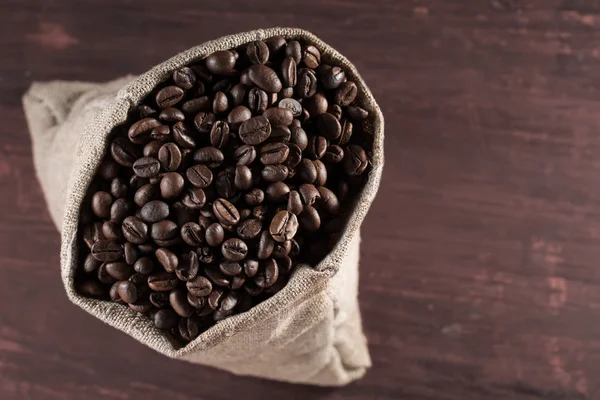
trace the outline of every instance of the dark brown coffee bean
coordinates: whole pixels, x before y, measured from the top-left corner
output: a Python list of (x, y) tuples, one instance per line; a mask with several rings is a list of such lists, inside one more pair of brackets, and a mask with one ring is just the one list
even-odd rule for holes
[(124, 262), (120, 261), (115, 261), (111, 262), (106, 262), (105, 264), (106, 272), (114, 278), (118, 280), (127, 280), (134, 272), (133, 268), (129, 265)]
[(188, 303), (193, 307), (198, 309), (203, 308), (206, 304), (206, 298), (204, 297), (199, 297), (195, 296), (188, 292), (187, 297)]
[(289, 186), (282, 182), (277, 182), (269, 185), (266, 190), (266, 197), (268, 201), (275, 202), (283, 202), (287, 200), (287, 196), (290, 191)]
[(321, 57), (320, 52), (315, 46), (309, 45), (304, 49), (303, 56), (303, 61), (305, 66), (309, 68), (315, 69), (319, 66)]
[(211, 282), (213, 284), (213, 291), (218, 290), (214, 286), (228, 287), (230, 283), (229, 277), (220, 272), (220, 270), (212, 266), (207, 266), (205, 269), (205, 273), (207, 277)]
[(191, 184), (196, 187), (203, 188), (207, 187), (212, 183), (213, 175), (210, 169), (204, 165), (198, 164), (186, 170), (186, 175)]
[(262, 224), (259, 220), (255, 219), (247, 219), (241, 223), (237, 228), (237, 233), (239, 237), (245, 240), (255, 239), (261, 232)]
[(312, 96), (316, 93), (317, 85), (317, 79), (314, 72), (309, 69), (301, 69), (298, 74), (297, 83), (294, 90), (296, 96), (302, 99), (307, 98)]
[(229, 94), (231, 101), (232, 106), (235, 107), (239, 106), (243, 104), (246, 96), (246, 88), (244, 84), (240, 83), (235, 85), (230, 89)]
[(298, 225), (298, 221), (295, 215), (288, 211), (280, 211), (274, 216), (269, 228), (269, 232), (275, 241), (282, 242), (289, 240), (294, 237), (297, 231)]
[(109, 296), (112, 301), (121, 304), (125, 304), (125, 303), (121, 298), (118, 292), (118, 289), (120, 282), (115, 282), (111, 287), (109, 291)]
[(179, 315), (183, 317), (188, 317), (193, 314), (193, 309), (187, 300), (187, 295), (185, 291), (180, 289), (176, 289), (171, 291), (169, 295), (169, 301), (171, 306), (175, 312)]
[(233, 312), (234, 309), (238, 303), (239, 299), (237, 294), (234, 292), (229, 292), (222, 300), (220, 304), (219, 311), (226, 312)]
[(112, 221), (105, 221), (102, 227), (102, 230), (103, 234), (107, 240), (111, 240), (116, 241), (121, 239), (122, 235), (121, 228), (119, 224)]
[(283, 61), (281, 67), (282, 84), (287, 87), (292, 87), (296, 85), (297, 79), (297, 64), (293, 57), (286, 57)]
[(343, 106), (347, 106), (352, 103), (355, 99), (357, 95), (358, 90), (356, 84), (351, 81), (346, 81), (341, 84), (336, 90), (334, 96), (334, 102), (339, 105), (343, 107)]
[(121, 167), (118, 163), (111, 158), (105, 158), (101, 163), (98, 169), (98, 175), (104, 180), (109, 181), (116, 177), (119, 173)]
[(325, 187), (319, 187), (317, 189), (320, 195), (320, 198), (317, 204), (324, 209), (329, 213), (334, 215), (338, 213), (340, 208), (340, 204), (339, 200), (335, 194), (329, 189)]
[(179, 197), (184, 188), (185, 182), (183, 177), (179, 173), (175, 172), (170, 172), (163, 176), (160, 182), (160, 192), (161, 196), (165, 199), (171, 199)]
[(128, 304), (129, 308), (134, 311), (140, 313), (144, 313), (149, 312), (152, 308), (152, 304), (148, 301), (150, 300), (143, 298), (145, 299), (138, 299), (136, 302)]
[(303, 110), (302, 106), (297, 100), (290, 98), (286, 98), (282, 100), (278, 103), (278, 107), (281, 108), (286, 109), (290, 111), (294, 117), (297, 117), (301, 115)]
[(147, 203), (142, 207), (140, 214), (141, 219), (148, 223), (155, 223), (167, 218), (169, 215), (169, 206), (165, 203), (161, 201), (155, 200)]
[(288, 169), (287, 174), (288, 177), (292, 177), (290, 170), (294, 168), (301, 162), (302, 158), (302, 150), (295, 144), (288, 144), (289, 152), (288, 156), (284, 164)]
[[(236, 106), (238, 107), (233, 108), (227, 117), (227, 121), (233, 130), (237, 130), (243, 122), (247, 121), (252, 117), (252, 113), (248, 107), (241, 105)], [(219, 146), (214, 146), (217, 147)]]
[(269, 121), (265, 117), (261, 116), (257, 116), (250, 119), (242, 123), (239, 129), (239, 136), (241, 140), (245, 143), (249, 145), (255, 145), (259, 144), (263, 142), (270, 136), (271, 132), (271, 126)]
[(137, 247), (133, 244), (129, 242), (126, 242), (123, 246), (124, 258), (127, 264), (132, 265), (135, 263), (139, 256)]
[(314, 183), (317, 186), (324, 186), (326, 183), (328, 174), (327, 173), (327, 169), (323, 163), (319, 160), (314, 160), (313, 162), (315, 166), (316, 172), (317, 170), (317, 175), (316, 179)]
[(276, 55), (283, 51), (286, 45), (286, 39), (281, 36), (275, 36), (265, 40), (265, 42), (269, 48), (270, 52), (271, 59)]
[(85, 296), (90, 297), (103, 297), (105, 294), (105, 289), (99, 282), (88, 280), (78, 285), (78, 291)]
[(216, 121), (211, 130), (210, 137), (211, 144), (215, 147), (220, 149), (224, 147), (227, 143), (229, 138), (229, 125), (224, 121)]
[(123, 280), (119, 282), (117, 289), (119, 296), (124, 302), (129, 303), (133, 303), (137, 301), (138, 297), (138, 291), (136, 285), (131, 282), (126, 280)]
[(254, 281), (255, 280), (250, 280), (248, 281), (247, 281), (244, 287), (245, 292), (250, 296), (251, 296), (255, 297), (260, 295), (263, 291), (263, 289), (257, 285)]
[(311, 117), (315, 117), (322, 114), (326, 113), (328, 109), (328, 102), (326, 96), (322, 93), (315, 93), (314, 95), (308, 98), (303, 102), (303, 106), (309, 113)]
[(87, 246), (91, 249), (93, 245), (97, 242), (101, 240), (106, 240), (102, 231), (102, 222), (93, 222), (95, 223), (90, 223), (84, 226), (83, 233), (83, 239)]
[(344, 169), (347, 174), (351, 176), (358, 176), (362, 174), (366, 169), (368, 165), (368, 160), (364, 149), (359, 146), (355, 145), (349, 145), (345, 150), (345, 157), (343, 163)]
[(141, 274), (146, 275), (147, 275), (151, 274), (154, 268), (154, 264), (151, 257), (142, 257), (138, 259), (137, 259), (134, 265), (133, 266), (134, 271)]
[(288, 240), (284, 242), (277, 242), (274, 248), (272, 255), (275, 258), (280, 259), (287, 256), (290, 252), (291, 250), (292, 244), (291, 240)]
[[(144, 151), (146, 151), (146, 147), (150, 143), (156, 141), (161, 142), (165, 142), (171, 138), (171, 128), (167, 125), (162, 125), (153, 129), (150, 134), (151, 139), (154, 139), (150, 142), (144, 147)], [(149, 154), (148, 155), (144, 154), (146, 156), (156, 157), (158, 153)], [(150, 151), (151, 147), (147, 150)]]
[(253, 217), (261, 221), (263, 221), (265, 218), (266, 210), (264, 206), (260, 205), (258, 205), (252, 209), (252, 217)]
[(112, 179), (110, 188), (110, 192), (115, 198), (126, 197), (129, 191), (128, 185), (125, 179), (121, 177), (116, 177)]
[(297, 145), (301, 150), (307, 149), (306, 148), (308, 144), (308, 138), (306, 132), (300, 127), (293, 127), (291, 130), (291, 135), (290, 142)]
[(154, 316), (154, 324), (157, 329), (164, 330), (169, 330), (173, 328), (177, 325), (179, 318), (177, 314), (172, 310), (167, 308), (158, 310)]
[(277, 142), (287, 144), (290, 142), (291, 134), (291, 132), (289, 128), (284, 126), (276, 125), (271, 127), (273, 128), (272, 129), (270, 139), (273, 142)]
[(335, 66), (327, 70), (324, 74), (321, 80), (322, 85), (327, 89), (334, 89), (338, 88), (341, 84), (345, 82), (346, 78), (345, 73), (340, 67)]
[[(163, 121), (169, 122), (173, 122), (182, 121), (185, 119), (185, 114), (184, 116), (183, 112), (176, 108), (172, 108), (163, 109), (159, 115), (159, 119)], [(154, 138), (157, 139), (159, 138)]]
[(152, 130), (163, 124), (155, 118), (145, 118), (132, 124), (128, 131), (128, 137), (131, 142), (137, 144), (144, 144), (149, 141)]
[(184, 91), (180, 87), (174, 86), (167, 86), (158, 92), (155, 99), (156, 103), (159, 108), (164, 109), (172, 106), (178, 103), (182, 99), (184, 95)]
[(292, 57), (297, 65), (302, 59), (302, 51), (301, 46), (299, 42), (295, 40), (293, 40), (288, 42), (285, 48), (285, 56), (288, 57)]
[(256, 275), (257, 271), (258, 271), (259, 265), (258, 261), (253, 259), (246, 259), (243, 264), (243, 268), (244, 272), (245, 275), (250, 278)]
[(182, 238), (185, 243), (191, 246), (196, 247), (201, 246), (204, 241), (204, 233), (201, 227), (196, 223), (192, 222), (188, 222), (181, 227), (180, 233)]
[(149, 276), (147, 281), (150, 288), (151, 289), (158, 292), (169, 291), (173, 290), (177, 285), (179, 281), (175, 274), (167, 272), (158, 272), (160, 273), (153, 274)]
[(261, 172), (262, 179), (268, 182), (278, 182), (282, 181), (286, 179), (288, 175), (288, 169), (285, 165), (278, 164), (274, 165), (266, 165)]
[(205, 239), (208, 245), (215, 247), (220, 246), (224, 239), (224, 235), (225, 233), (222, 226), (218, 223), (214, 223), (209, 226), (206, 229), (205, 235)]
[(178, 146), (174, 143), (165, 143), (160, 149), (158, 153), (158, 159), (162, 168), (167, 171), (175, 171), (179, 166), (181, 164), (182, 158), (181, 152)]
[(141, 119), (142, 119), (155, 114), (156, 112), (156, 110), (151, 107), (147, 105), (140, 105), (138, 108), (139, 115)]
[(245, 242), (238, 238), (232, 238), (224, 241), (221, 247), (221, 251), (226, 260), (233, 261), (239, 261), (245, 258), (248, 253), (248, 248)]
[(155, 248), (152, 244), (148, 243), (144, 243), (144, 244), (137, 245), (138, 253), (143, 256), (153, 254), (155, 249)]
[(290, 192), (288, 200), (287, 210), (292, 213), (296, 215), (298, 215), (302, 212), (303, 208), (303, 206), (300, 195), (296, 190)]
[(191, 89), (196, 82), (196, 76), (192, 69), (187, 67), (184, 67), (180, 69), (173, 72), (172, 78), (175, 84), (183, 89)]
[(192, 99), (187, 101), (182, 104), (181, 109), (183, 112), (189, 115), (195, 115), (201, 111), (210, 111), (212, 108), (212, 104), (211, 100), (209, 96), (203, 96), (198, 98)]
[(123, 220), (122, 227), (123, 234), (126, 240), (130, 242), (135, 244), (139, 244), (143, 243), (147, 240), (148, 236), (148, 227), (143, 221), (138, 218), (134, 216), (129, 216)]
[(293, 97), (294, 92), (294, 88), (292, 87), (286, 87), (280, 92), (282, 98), (289, 98)]
[(265, 110), (262, 115), (270, 121), (271, 125), (288, 126), (291, 124), (294, 116), (291, 110), (285, 108), (277, 107), (273, 107)]
[(366, 110), (360, 107), (356, 106), (348, 106), (346, 109), (349, 118), (355, 121), (362, 121), (369, 117), (369, 112)]
[(198, 257), (196, 252), (192, 250), (188, 255), (183, 255), (175, 272), (179, 280), (184, 281), (188, 281), (193, 279), (197, 276), (199, 269), (200, 265)]
[(148, 178), (156, 176), (160, 170), (160, 164), (158, 160), (152, 157), (143, 157), (135, 161), (133, 165), (133, 170), (135, 174), (143, 178)]
[(106, 270), (106, 262), (105, 262), (98, 268), (97, 273), (98, 280), (102, 283), (107, 285), (111, 285), (115, 282), (118, 281), (110, 275)]
[(325, 153), (327, 149), (328, 145), (327, 139), (322, 136), (313, 136), (308, 140), (308, 145), (306, 149), (306, 156), (312, 160), (320, 159)]
[(317, 126), (320, 132), (326, 139), (330, 140), (334, 140), (338, 138), (341, 134), (341, 126), (339, 121), (332, 115), (328, 113), (322, 113), (317, 118)]
[(179, 327), (178, 325), (179, 332), (182, 338), (187, 341), (191, 341), (195, 339), (199, 335), (200, 331), (200, 326), (196, 319), (197, 317), (192, 316), (188, 318), (182, 318), (179, 322)]
[(257, 154), (256, 150), (253, 146), (247, 145), (243, 145), (236, 149), (234, 155), (238, 165), (248, 165), (252, 163), (255, 159)]
[(255, 206), (261, 204), (264, 200), (264, 193), (261, 189), (255, 188), (249, 192), (245, 194), (244, 199), (249, 206)]
[(193, 210), (199, 210), (205, 205), (206, 201), (206, 197), (205, 193), (203, 189), (197, 188), (190, 188), (183, 198), (182, 202), (188, 209)]
[(218, 174), (215, 183), (215, 187), (217, 192), (221, 197), (229, 199), (233, 197), (236, 193), (235, 178), (235, 168), (229, 167), (222, 171)]
[(179, 260), (176, 254), (170, 250), (166, 248), (160, 248), (155, 251), (155, 255), (158, 262), (163, 267), (165, 271), (172, 273), (178, 268), (179, 264)]
[(265, 165), (276, 164), (280, 164), (284, 162), (287, 158), (289, 154), (289, 148), (286, 144), (282, 143), (269, 143), (261, 147), (260, 152), (260, 162)]
[(158, 186), (150, 184), (146, 184), (137, 190), (134, 196), (134, 202), (138, 207), (142, 207), (148, 202), (156, 198), (158, 194)]
[(303, 229), (305, 229), (310, 232), (316, 232), (319, 228), (321, 224), (321, 220), (320, 216), (318, 212), (314, 207), (310, 206), (305, 206), (303, 211), (298, 218), (299, 222)]
[(273, 69), (261, 64), (250, 66), (248, 70), (248, 76), (252, 83), (261, 89), (271, 93), (279, 93), (282, 89), (282, 84), (276, 72)]
[(104, 219), (110, 219), (110, 212), (113, 201), (113, 199), (109, 192), (100, 191), (95, 193), (92, 197), (92, 210), (97, 217)]
[(160, 309), (165, 308), (169, 306), (169, 297), (168, 293), (164, 292), (152, 292), (149, 297), (150, 302), (155, 306)]
[(317, 177), (317, 173), (316, 168), (314, 164), (311, 160), (307, 159), (302, 159), (297, 169), (298, 171), (298, 177), (303, 181), (309, 183), (314, 183)]
[(334, 116), (336, 118), (341, 121), (343, 112), (341, 107), (337, 104), (329, 104), (329, 106), (327, 112)]
[(212, 106), (212, 109), (215, 114), (221, 114), (225, 112), (229, 109), (229, 101), (225, 93), (221, 91), (219, 91), (215, 93)]
[(93, 257), (92, 254), (88, 254), (85, 259), (83, 266), (83, 270), (87, 273), (92, 273), (98, 269), (102, 263)]
[(248, 93), (248, 107), (252, 113), (259, 114), (265, 111), (269, 103), (268, 95), (264, 90), (257, 88), (252, 88)]
[(330, 164), (336, 164), (342, 161), (344, 157), (344, 153), (342, 148), (340, 146), (336, 145), (331, 145), (329, 146), (328, 146), (326, 151), (322, 158), (323, 161)]
[(195, 296), (200, 297), (208, 296), (211, 292), (213, 288), (211, 282), (206, 277), (202, 276), (196, 276), (196, 277), (187, 282), (186, 286), (189, 293)]
[(214, 289), (208, 297), (208, 304), (213, 310), (217, 310), (220, 306), (220, 304), (225, 294), (223, 290), (216, 288), (218, 289)]
[(150, 236), (152, 239), (165, 240), (173, 239), (174, 237), (179, 235), (179, 228), (175, 222), (166, 219), (153, 224), (152, 224), (150, 228)]
[(193, 133), (183, 122), (177, 122), (172, 128), (172, 134), (173, 138), (178, 145), (183, 148), (188, 149), (194, 149), (196, 146), (196, 141), (194, 140)]
[(138, 157), (138, 150), (133, 144), (122, 137), (117, 137), (111, 142), (110, 149), (111, 155), (114, 161), (123, 166), (127, 167), (131, 167)]
[(206, 165), (210, 168), (216, 168), (221, 165), (224, 160), (224, 156), (222, 152), (218, 149), (214, 147), (205, 147), (199, 149), (194, 152), (193, 158), (195, 162)]
[(206, 66), (208, 70), (214, 74), (227, 76), (232, 74), (234, 71), (236, 60), (236, 56), (234, 52), (225, 50), (226, 51), (218, 51), (213, 53), (206, 58)]
[(314, 185), (310, 184), (301, 184), (298, 190), (303, 206), (311, 206), (316, 204), (320, 199), (320, 194), (318, 190)]
[(260, 41), (249, 43), (246, 49), (246, 53), (251, 64), (267, 64), (269, 57), (269, 48), (264, 42)]
[(263, 270), (258, 273), (254, 278), (254, 282), (261, 288), (268, 288), (274, 285), (277, 280), (279, 276), (279, 268), (276, 261), (272, 257), (263, 262)]
[(239, 222), (240, 218), (239, 212), (235, 206), (225, 199), (220, 198), (214, 201), (212, 208), (214, 214), (218, 219), (218, 220), (224, 224), (233, 226)]
[(241, 273), (242, 271), (242, 267), (239, 263), (232, 261), (224, 261), (219, 264), (220, 271), (224, 274), (230, 276), (235, 276)]

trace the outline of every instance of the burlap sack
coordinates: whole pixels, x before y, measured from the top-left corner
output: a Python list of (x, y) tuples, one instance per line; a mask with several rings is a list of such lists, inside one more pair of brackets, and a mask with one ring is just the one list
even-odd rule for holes
[[(208, 42), (179, 54), (136, 78), (128, 77), (101, 84), (74, 82), (34, 83), (22, 100), (32, 138), (35, 167), (47, 201), (53, 221), (62, 233), (61, 258), (61, 276), (69, 299), (92, 315), (167, 356), (223, 369), (235, 373), (291, 382), (330, 386), (343, 385), (364, 375), (371, 362), (362, 329), (357, 299), (358, 284), (359, 228), (374, 198), (379, 185), (383, 164), (384, 121), (379, 107), (353, 65), (339, 53), (310, 33), (299, 29), (276, 28), (237, 34)], [(372, 168), (368, 181), (359, 198), (340, 241), (328, 256), (315, 268), (304, 265), (299, 266), (284, 289), (268, 300), (243, 313), (221, 321), (183, 348), (178, 349), (144, 317), (119, 304), (82, 297), (74, 290), (74, 272), (78, 266), (77, 236), (79, 209), (88, 186), (107, 148), (107, 136), (114, 126), (126, 120), (127, 111), (176, 69), (216, 51), (233, 48), (257, 40), (263, 40), (276, 35), (304, 40), (317, 46), (325, 57), (344, 67), (350, 77), (359, 87), (360, 104), (370, 112), (369, 129), (374, 138)]]

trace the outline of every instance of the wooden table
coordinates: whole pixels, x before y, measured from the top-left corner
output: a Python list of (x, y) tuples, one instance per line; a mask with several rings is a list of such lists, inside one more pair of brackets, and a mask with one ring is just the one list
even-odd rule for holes
[[(3, 399), (235, 399), (238, 395), (256, 399), (600, 399), (600, 181), (600, 2), (590, 0), (424, 0), (420, 1), (376, 0), (279, 2), (222, 0), (213, 2), (179, 1), (172, 11), (165, 1), (4, 0), (0, 6), (0, 390)], [(312, 31), (353, 60), (369, 84), (387, 119), (386, 166), (380, 192), (363, 227), (360, 302), (374, 366), (364, 379), (345, 388), (333, 390), (298, 386), (247, 378), (164, 358), (69, 304), (59, 278), (59, 236), (50, 221), (32, 165), (30, 143), (19, 99), (32, 81), (59, 79), (101, 81), (129, 73), (138, 73), (183, 49), (223, 34), (277, 25), (298, 26)]]

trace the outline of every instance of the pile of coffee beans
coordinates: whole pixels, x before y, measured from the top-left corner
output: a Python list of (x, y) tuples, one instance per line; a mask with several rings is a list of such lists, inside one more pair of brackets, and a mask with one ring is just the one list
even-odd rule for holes
[(178, 70), (131, 111), (127, 123), (115, 128), (105, 157), (82, 205), (80, 232), (81, 264), (76, 279), (78, 290), (85, 295), (124, 304), (152, 319), (157, 329), (167, 332), (176, 343), (186, 344), (221, 319), (245, 311), (282, 289), (298, 263), (317, 264), (337, 242), (357, 195), (367, 179), (372, 138), (367, 131), (369, 113), (356, 102), (358, 88), (339, 66), (327, 64), (315, 46), (279, 36), (232, 50), (215, 52), (201, 61)]

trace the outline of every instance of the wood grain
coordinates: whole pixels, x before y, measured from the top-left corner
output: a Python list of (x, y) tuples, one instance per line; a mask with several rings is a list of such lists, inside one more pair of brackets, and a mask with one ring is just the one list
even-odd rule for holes
[[(0, 6), (0, 330), (0, 391), (5, 399), (228, 399), (244, 396), (248, 399), (600, 399), (597, 368), (600, 363), (600, 192), (600, 135), (600, 2), (595, 0), (325, 1), (280, 2), (223, 0), (216, 2), (180, 1), (169, 10), (167, 2), (147, 1), (4, 0)], [(242, 377), (165, 358), (101, 323), (69, 303), (60, 284), (58, 260), (59, 236), (51, 224), (32, 165), (30, 142), (19, 101), (31, 81), (56, 79), (104, 81), (128, 73), (138, 73), (183, 49), (223, 34), (269, 26), (298, 26), (313, 31), (356, 63), (387, 117), (386, 166), (380, 193), (365, 223), (361, 257), (361, 307), (374, 365), (364, 380), (336, 390), (297, 386)]]

